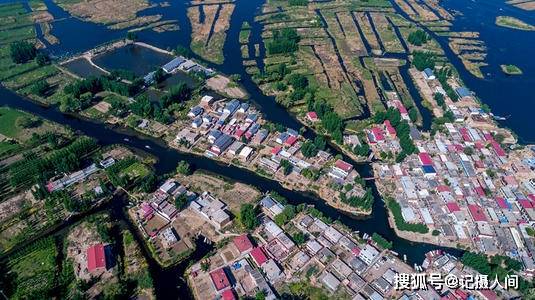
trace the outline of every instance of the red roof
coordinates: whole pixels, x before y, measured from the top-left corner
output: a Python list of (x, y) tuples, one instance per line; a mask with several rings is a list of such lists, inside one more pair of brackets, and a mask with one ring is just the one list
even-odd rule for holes
[(423, 166), (424, 165), (433, 165), (432, 159), (431, 158), (429, 154), (425, 152), (422, 152), (418, 154), (420, 160)]
[(468, 298), (468, 294), (465, 292), (459, 289), (457, 289), (456, 291), (455, 289), (455, 294), (456, 294), (463, 300), (467, 299)]
[(293, 136), (291, 136), (283, 143), (290, 146), (291, 146), (297, 141), (297, 137)]
[(464, 141), (468, 141), (468, 142), (472, 141), (472, 140), (469, 134), (467, 129), (465, 128), (460, 128), (459, 131), (460, 132), (462, 136)]
[(484, 136), (485, 140), (490, 141), (494, 141), (494, 140), (491, 134), (489, 133), (484, 133)]
[(498, 299), (497, 295), (494, 291), (490, 290), (478, 290), (479, 293), (482, 294), (483, 297), (489, 300), (493, 300)]
[(227, 289), (229, 290), (226, 290), (221, 293), (222, 297), (223, 300), (235, 300), (236, 298), (232, 289)]
[(526, 199), (519, 199), (518, 201), (521, 206), (526, 209), (532, 209), (533, 207), (533, 205), (530, 200)]
[(471, 205), (468, 205), (468, 208), (472, 217), (474, 220), (475, 221), (487, 221), (487, 219), (482, 209), (482, 208), (477, 205), (473, 204), (469, 204)]
[(271, 151), (272, 156), (273, 155), (277, 155), (281, 150), (282, 148), (279, 146), (274, 147)]
[(102, 244), (97, 244), (92, 246), (87, 249), (87, 263), (89, 272), (93, 272), (97, 269), (104, 268), (106, 268), (106, 262), (104, 249), (104, 245)]
[(238, 236), (233, 239), (233, 242), (236, 246), (240, 252), (244, 252), (248, 250), (253, 248), (253, 246), (246, 233), (245, 235)]
[(497, 196), (496, 200), (498, 204), (499, 207), (503, 209), (508, 209), (510, 208), (507, 202), (504, 198), (498, 197)]
[(381, 141), (385, 139), (384, 138), (383, 132), (380, 128), (376, 127), (374, 127), (371, 129), (372, 133), (377, 141)]
[(475, 188), (475, 192), (480, 196), (485, 196), (485, 194), (484, 189), (480, 186), (479, 186)]
[(395, 129), (391, 124), (389, 120), (385, 120), (384, 123), (385, 126), (388, 133), (392, 136), (396, 136), (396, 131)]
[(359, 256), (359, 255), (361, 251), (361, 249), (357, 247), (356, 247), (351, 250), (352, 252), (355, 256)]
[(307, 117), (312, 121), (314, 121), (318, 120), (318, 117), (316, 112), (312, 111), (307, 113)]
[(228, 278), (223, 268), (210, 272), (210, 276), (215, 286), (218, 291), (230, 286), (230, 283)]
[(535, 202), (535, 195), (533, 194), (529, 194), (528, 197), (531, 201)]
[(496, 141), (491, 141), (491, 144), (494, 150), (498, 156), (505, 156), (506, 154), (504, 150), (501, 147)]
[(349, 173), (353, 168), (354, 167), (350, 164), (342, 160), (338, 159), (335, 163), (335, 166), (340, 169), (344, 171)]
[(440, 192), (449, 192), (450, 190), (451, 189), (447, 186), (445, 185), (441, 185), (437, 187), (437, 191)]
[(453, 212), (460, 211), (460, 209), (457, 203), (453, 202), (450, 202), (446, 204), (447, 207), (450, 212)]
[(258, 266), (260, 266), (262, 265), (268, 260), (261, 247), (255, 247), (250, 253), (250, 254)]
[(401, 114), (406, 114), (408, 113), (406, 109), (400, 101), (396, 101), (394, 102), (396, 107), (400, 113)]

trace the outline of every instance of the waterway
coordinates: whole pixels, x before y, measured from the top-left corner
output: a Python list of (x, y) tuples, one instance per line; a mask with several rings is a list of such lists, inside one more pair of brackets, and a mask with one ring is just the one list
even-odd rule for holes
[[(467, 71), (460, 60), (451, 50), (448, 45), (448, 39), (429, 32), (440, 44), (444, 50), (447, 58), (455, 67), (466, 86), (476, 94), (481, 101), (489, 106), (494, 114), (502, 116), (511, 116), (505, 121), (500, 121), (500, 125), (511, 129), (518, 135), (520, 143), (535, 143), (535, 132), (532, 126), (525, 126), (532, 123), (535, 106), (534, 88), (535, 84), (535, 60), (533, 56), (535, 48), (535, 31), (524, 31), (496, 26), (495, 21), (496, 17), (502, 15), (515, 17), (533, 25), (535, 21), (535, 13), (519, 9), (500, 0), (444, 0), (439, 3), (450, 12), (455, 15), (455, 19), (452, 23), (451, 31), (473, 31), (481, 33), (479, 39), (483, 41), (487, 48), (486, 62), (490, 65), (481, 68), (485, 78), (481, 79), (474, 76)], [(504, 74), (500, 68), (500, 64), (514, 64), (522, 69), (523, 75), (512, 76)], [(394, 3), (397, 12), (409, 19), (407, 15)]]
[[(279, 183), (259, 176), (247, 170), (221, 164), (209, 159), (181, 153), (171, 149), (157, 141), (147, 137), (137, 135), (120, 128), (115, 128), (63, 114), (54, 108), (45, 108), (31, 102), (1, 87), (0, 92), (0, 105), (6, 105), (25, 110), (55, 122), (67, 125), (84, 134), (96, 138), (102, 145), (123, 144), (144, 150), (159, 158), (155, 168), (162, 174), (173, 170), (179, 160), (189, 161), (195, 168), (223, 175), (234, 180), (259, 187), (263, 191), (275, 190), (288, 199), (289, 203), (296, 204), (302, 203), (313, 204), (326, 215), (341, 222), (353, 230), (371, 234), (377, 232), (393, 242), (394, 250), (402, 255), (406, 253), (409, 263), (421, 263), (427, 251), (440, 248), (432, 245), (411, 242), (398, 238), (388, 224), (386, 211), (373, 183), (371, 183), (376, 200), (370, 218), (359, 219), (343, 214), (311, 195), (285, 189)], [(449, 54), (448, 58), (454, 62), (467, 86), (476, 92), (484, 102), (489, 104), (495, 113), (514, 116), (504, 124), (515, 130), (523, 140), (534, 140), (535, 132), (529, 130), (529, 119), (521, 117), (528, 114), (534, 109), (525, 109), (526, 105), (535, 105), (533, 101), (529, 102), (528, 86), (532, 83), (535, 60), (528, 60), (529, 48), (535, 41), (529, 33), (510, 32), (501, 28), (486, 29), (481, 27), (489, 27), (491, 16), (481, 16), (478, 12), (482, 4), (489, 14), (498, 14), (492, 9), (499, 5), (497, 0), (492, 0), (484, 3), (472, 2), (464, 7), (467, 2), (459, 0), (444, 0), (446, 7), (462, 9), (465, 15), (454, 22), (454, 26), (480, 31), (488, 47), (490, 67), (483, 72), (492, 74), (487, 80), (480, 80), (468, 74), (455, 58)], [(254, 56), (254, 44), (260, 44), (261, 58), (265, 51), (261, 37), (262, 25), (254, 21), (255, 14), (259, 12), (263, 0), (238, 0), (231, 22), (224, 48), (225, 62), (219, 66), (204, 62), (208, 65), (228, 74), (242, 74), (242, 84), (250, 95), (253, 102), (269, 120), (296, 129), (302, 125), (271, 97), (264, 96), (242, 66), (238, 36), (242, 22), (247, 21), (253, 27), (249, 44), (250, 54)], [(61, 39), (61, 44), (49, 46), (49, 51), (56, 56), (64, 56), (85, 51), (105, 42), (124, 37), (126, 30), (109, 30), (105, 26), (88, 23), (73, 17), (49, 0), (45, 0), (51, 12), (59, 21), (54, 22), (52, 33)], [(191, 27), (186, 14), (186, 1), (172, 1), (170, 7), (163, 8), (159, 7), (152, 8), (142, 14), (160, 13), (164, 14), (163, 20), (177, 19), (181, 30), (172, 32), (156, 33), (150, 30), (141, 31), (137, 34), (142, 41), (163, 48), (174, 49), (178, 44), (189, 47)], [(524, 75), (518, 78), (505, 76), (491, 67), (497, 62), (507, 58), (508, 61), (499, 63), (514, 63), (524, 70)], [(155, 281), (162, 283), (159, 287), (165, 295), (176, 295), (176, 285), (173, 275), (155, 272)], [(357, 169), (363, 178), (372, 174), (369, 164), (357, 164)], [(492, 41), (492, 39), (512, 39), (502, 35), (510, 35), (523, 42), (508, 43), (501, 41)], [(514, 8), (510, 15), (523, 15), (525, 20), (530, 17)], [(462, 252), (452, 249), (444, 249), (453, 254), (458, 255)], [(523, 101), (514, 111), (513, 101)], [(263, 67), (262, 59), (257, 58), (258, 66)], [(412, 85), (407, 83), (409, 90), (413, 95)], [(515, 97), (500, 97), (504, 93)], [(500, 35), (490, 38), (499, 31), (503, 31)], [(168, 283), (168, 276), (173, 279)]]

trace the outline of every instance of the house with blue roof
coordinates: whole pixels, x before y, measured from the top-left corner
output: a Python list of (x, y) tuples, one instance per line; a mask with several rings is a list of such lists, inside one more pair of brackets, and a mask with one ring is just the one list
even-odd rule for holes
[(436, 77), (433, 72), (430, 68), (425, 68), (422, 73), (425, 79), (428, 80), (432, 80), (436, 79)]
[(470, 90), (468, 88), (464, 87), (460, 87), (455, 89), (456, 94), (461, 98), (466, 97), (468, 97), (472, 95)]

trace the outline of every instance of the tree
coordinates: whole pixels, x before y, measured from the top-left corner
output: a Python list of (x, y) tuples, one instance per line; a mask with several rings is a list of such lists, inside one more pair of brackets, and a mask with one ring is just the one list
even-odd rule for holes
[(307, 0), (288, 0), (288, 4), (291, 6), (307, 6), (309, 1)]
[(318, 152), (316, 144), (309, 140), (306, 140), (301, 147), (301, 151), (303, 155), (304, 156), (308, 158), (316, 156)]
[(266, 45), (267, 50), (269, 54), (279, 54), (290, 53), (294, 52), (298, 49), (298, 45), (300, 38), (297, 32), (294, 28), (285, 28), (273, 31), (273, 36), (272, 41), (268, 42)]
[(252, 204), (248, 203), (247, 203), (240, 205), (240, 209), (239, 220), (240, 222), (246, 229), (251, 230), (255, 229), (259, 224), (259, 221), (257, 217), (257, 207)]
[(326, 146), (326, 141), (324, 137), (319, 135), (315, 137), (314, 142), (315, 145), (318, 150), (324, 150)]
[(181, 45), (178, 45), (175, 50), (176, 55), (181, 56), (188, 58), (190, 58), (192, 55), (192, 53), (190, 49)]
[(18, 64), (23, 63), (24, 63), (33, 59), (34, 59), (37, 54), (37, 50), (33, 44), (27, 41), (19, 41), (12, 43), (10, 46), (10, 55), (13, 61), (14, 62)]
[(293, 165), (287, 160), (282, 159), (280, 164), (283, 169), (283, 173), (284, 175), (288, 175), (292, 172), (293, 168)]
[(168, 93), (164, 95), (160, 98), (160, 104), (163, 108), (167, 108), (171, 105), (177, 103), (181, 103), (186, 101), (190, 99), (191, 95), (191, 90), (186, 83), (180, 82), (169, 89)]
[(412, 45), (420, 46), (425, 43), (429, 40), (429, 36), (423, 30), (419, 29), (416, 29), (418, 30), (412, 32), (409, 34), (408, 39), (409, 43), (414, 44)]
[(412, 64), (420, 71), (422, 71), (427, 68), (433, 69), (435, 66), (434, 56), (435, 55), (430, 52), (426, 52), (416, 51), (413, 54), (413, 59)]
[(38, 118), (29, 116), (21, 116), (16, 119), (16, 126), (20, 128), (32, 128), (37, 126), (40, 124), (40, 120)]
[(133, 41), (136, 41), (138, 38), (137, 33), (130, 31), (129, 31), (126, 36), (126, 39)]
[(186, 194), (185, 193), (181, 195), (177, 197), (176, 196), (175, 202), (175, 206), (178, 210), (182, 210), (183, 209), (187, 206), (188, 200), (188, 198)]
[(410, 108), (408, 112), (410, 120), (413, 122), (416, 122), (418, 118), (418, 112), (416, 108), (417, 107), (414, 107)]
[(443, 94), (437, 92), (437, 93), (434, 94), (434, 100), (436, 101), (437, 105), (443, 108), (444, 108), (445, 103), (444, 96), (445, 95), (441, 95)]
[(308, 239), (308, 236), (302, 232), (300, 230), (299, 232), (293, 235), (292, 238), (294, 242), (298, 245), (304, 244)]
[(240, 82), (241, 80), (241, 75), (239, 74), (232, 74), (231, 76), (230, 74), (230, 79), (235, 82)]
[(190, 173), (191, 172), (189, 163), (185, 161), (180, 161), (177, 166), (176, 169), (177, 173), (184, 175), (189, 175)]
[(33, 84), (33, 85), (31, 89), (31, 92), (39, 96), (45, 96), (47, 91), (49, 90), (50, 86), (46, 80), (40, 80)]
[(159, 68), (155, 70), (153, 77), (154, 82), (157, 84), (158, 84), (165, 80), (165, 74), (162, 68)]
[(50, 63), (50, 59), (48, 55), (42, 52), (38, 52), (35, 58), (36, 63), (40, 66), (48, 65)]
[(148, 193), (154, 191), (155, 188), (158, 181), (158, 179), (156, 175), (152, 173), (145, 177), (144, 179), (140, 185), (140, 188), (143, 192)]
[(288, 83), (294, 87), (294, 89), (298, 90), (305, 89), (308, 85), (308, 81), (307, 77), (301, 74), (295, 73), (288, 76)]

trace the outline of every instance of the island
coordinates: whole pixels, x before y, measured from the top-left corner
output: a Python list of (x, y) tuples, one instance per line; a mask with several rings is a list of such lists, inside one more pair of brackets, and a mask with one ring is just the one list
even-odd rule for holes
[(509, 28), (520, 30), (529, 31), (533, 31), (535, 30), (535, 26), (534, 26), (523, 21), (517, 18), (509, 16), (497, 16), (496, 21), (495, 20), (496, 25)]
[(510, 64), (506, 65), (502, 65), (504, 64), (500, 65), (502, 72), (508, 75), (522, 75), (523, 73), (521, 69), (515, 65)]

